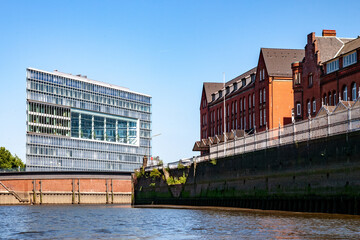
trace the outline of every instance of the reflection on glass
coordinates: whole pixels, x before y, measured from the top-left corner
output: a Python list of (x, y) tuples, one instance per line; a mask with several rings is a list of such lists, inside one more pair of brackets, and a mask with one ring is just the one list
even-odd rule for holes
[(87, 139), (91, 139), (92, 138), (91, 134), (92, 130), (92, 116), (87, 114), (81, 114), (81, 138)]
[(116, 121), (115, 119), (107, 118), (106, 119), (106, 135), (107, 141), (115, 142), (116, 141), (115, 137), (116, 139)]
[(72, 112), (71, 115), (71, 136), (73, 137), (77, 137), (78, 139), (79, 135), (79, 113), (76, 113)]
[(104, 140), (104, 117), (94, 116), (94, 139), (99, 140)]
[(127, 143), (127, 122), (125, 121), (120, 121), (119, 119), (118, 124), (118, 142), (125, 143)]

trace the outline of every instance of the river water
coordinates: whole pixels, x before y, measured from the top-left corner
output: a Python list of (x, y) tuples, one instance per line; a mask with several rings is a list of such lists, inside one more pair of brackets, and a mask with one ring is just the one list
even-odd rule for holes
[(75, 205), (46, 206), (0, 206), (0, 239), (360, 239), (360, 217), (341, 215), (288, 213), (274, 212), (247, 212), (236, 210), (214, 209), (165, 209), (143, 208), (133, 208), (129, 206), (113, 205)]

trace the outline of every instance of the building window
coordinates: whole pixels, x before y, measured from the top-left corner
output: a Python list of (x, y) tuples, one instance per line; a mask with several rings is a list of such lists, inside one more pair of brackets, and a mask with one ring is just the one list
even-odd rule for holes
[(252, 126), (252, 122), (251, 113), (249, 113), (249, 128), (253, 127)]
[(356, 51), (354, 52), (349, 54), (343, 57), (343, 67), (346, 67), (353, 64), (357, 62), (357, 53)]
[(253, 103), (253, 107), (255, 107), (255, 93), (253, 93), (253, 101), (252, 99)]
[(237, 101), (235, 101), (235, 116), (237, 113)]
[(296, 85), (301, 84), (301, 76), (300, 72), (298, 72), (294, 74), (294, 81)]
[(308, 77), (308, 87), (312, 87), (313, 83), (313, 76), (311, 73)]
[(216, 100), (215, 99), (215, 94), (212, 94), (212, 101)]
[(316, 101), (314, 98), (312, 102), (313, 104), (313, 113), (316, 113)]
[(260, 81), (262, 81), (262, 71), (260, 69)]
[(246, 84), (246, 79), (244, 79), (246, 78), (242, 79), (242, 86), (243, 88)]
[(240, 112), (242, 112), (243, 105), (242, 104), (242, 99), (240, 99)]
[(264, 113), (263, 120), (263, 125), (266, 125), (266, 109), (263, 109), (263, 115)]
[(259, 95), (260, 105), (262, 102), (262, 90), (259, 91)]
[(262, 110), (260, 110), (260, 126), (262, 126)]
[(266, 91), (264, 87), (263, 92), (263, 101), (265, 104), (266, 100)]
[(336, 104), (336, 100), (337, 102), (336, 96), (336, 92), (334, 91), (333, 95), (334, 107)]
[(249, 110), (251, 107), (251, 95), (248, 96)]
[(247, 126), (246, 125), (246, 116), (244, 116), (244, 128), (245, 130)]
[(234, 91), (237, 90), (237, 83), (234, 83), (233, 85)]
[(327, 63), (326, 66), (327, 74), (331, 73), (332, 72), (337, 71), (339, 68), (339, 59), (337, 59), (333, 61)]
[(301, 114), (301, 104), (299, 103), (297, 103), (297, 115), (300, 116)]
[(226, 88), (226, 95), (230, 93), (230, 87), (228, 85)]
[(356, 83), (353, 83), (352, 86), (352, 101), (355, 101), (357, 97), (357, 94)]
[(329, 97), (329, 105), (332, 105), (332, 99), (331, 92), (328, 93)]
[(255, 113), (253, 113), (253, 119), (252, 117), (253, 121), (253, 127), (255, 128), (256, 123), (255, 122)]
[(344, 86), (343, 89), (343, 100), (346, 101), (347, 101), (348, 97), (347, 92), (347, 86)]
[(219, 94), (219, 98), (223, 97), (222, 96), (222, 91), (220, 89)]
[(242, 110), (246, 111), (246, 98), (244, 96), (243, 101), (244, 105), (244, 109)]
[(265, 69), (262, 70), (263, 74), (262, 72), (263, 80), (265, 80)]
[(311, 111), (311, 105), (309, 99), (307, 102), (307, 114), (310, 115)]
[(327, 105), (327, 97), (325, 93), (324, 98), (324, 105)]

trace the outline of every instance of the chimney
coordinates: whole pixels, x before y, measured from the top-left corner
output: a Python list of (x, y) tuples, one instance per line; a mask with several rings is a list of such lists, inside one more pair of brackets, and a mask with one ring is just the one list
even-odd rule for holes
[(336, 37), (336, 30), (323, 30), (322, 32), (322, 36), (325, 37)]

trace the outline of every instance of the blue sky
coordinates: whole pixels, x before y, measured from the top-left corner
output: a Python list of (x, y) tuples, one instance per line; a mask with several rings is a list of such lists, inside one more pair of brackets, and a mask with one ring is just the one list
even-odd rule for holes
[(199, 138), (199, 112), (202, 82), (222, 82), (222, 72), (225, 72), (227, 81), (256, 66), (260, 47), (279, 48), (296, 48), (303, 49), (306, 43), (306, 35), (311, 32), (321, 35), (322, 29), (336, 29), (339, 37), (357, 37), (360, 33), (359, 25), (360, 21), (360, 1), (169, 1), (88, 1), (0, 1), (0, 83), (0, 145), (5, 147), (25, 161), (26, 103), (26, 89), (25, 68), (30, 67), (51, 71), (57, 69), (63, 72), (75, 74), (83, 74), (92, 79), (127, 87), (134, 91), (152, 95), (152, 106), (153, 134), (162, 134), (153, 139), (153, 156), (159, 155), (166, 163), (199, 154), (191, 151), (194, 143)]

